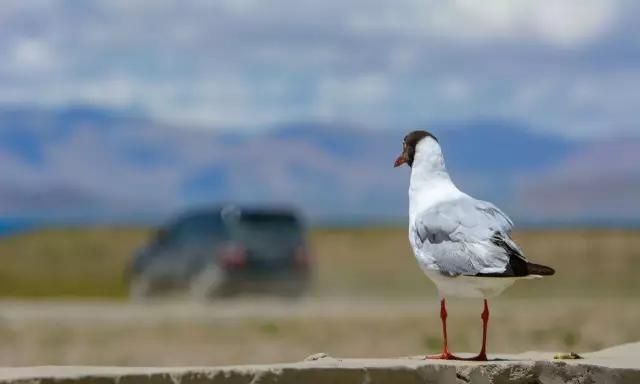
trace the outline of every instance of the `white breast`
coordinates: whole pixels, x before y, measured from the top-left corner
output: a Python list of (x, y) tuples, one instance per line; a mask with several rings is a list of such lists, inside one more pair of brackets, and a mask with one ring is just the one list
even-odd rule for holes
[(424, 273), (434, 282), (439, 292), (440, 297), (477, 298), (491, 298), (499, 295), (516, 281), (522, 279), (541, 278), (534, 275), (523, 277), (487, 277), (465, 276), (456, 276), (452, 277), (444, 275), (437, 271), (429, 270), (423, 268)]

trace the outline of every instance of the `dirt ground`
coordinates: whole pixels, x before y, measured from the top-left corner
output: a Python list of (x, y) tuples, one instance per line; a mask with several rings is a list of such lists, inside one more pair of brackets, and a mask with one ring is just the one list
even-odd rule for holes
[[(393, 301), (330, 299), (294, 301), (252, 300), (229, 301), (206, 305), (171, 303), (131, 304), (112, 302), (42, 302), (4, 301), (0, 303), (0, 366), (63, 364), (112, 365), (190, 365), (217, 365), (298, 361), (313, 353), (324, 352), (337, 357), (384, 357), (418, 355), (437, 352), (441, 346), (438, 304), (434, 297), (423, 300)], [(531, 299), (498, 298), (492, 302), (489, 341), (489, 351), (511, 353), (533, 350), (585, 352), (640, 339), (640, 305), (633, 299), (600, 300), (559, 298)], [(481, 301), (452, 301), (449, 306), (449, 332), (454, 350), (473, 352), (479, 347), (481, 330)]]

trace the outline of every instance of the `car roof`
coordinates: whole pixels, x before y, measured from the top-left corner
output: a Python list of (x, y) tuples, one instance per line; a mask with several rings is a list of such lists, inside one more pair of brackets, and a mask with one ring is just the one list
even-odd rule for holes
[(227, 215), (242, 216), (261, 216), (290, 217), (298, 222), (299, 218), (297, 213), (294, 209), (285, 207), (269, 206), (251, 206), (229, 205), (220, 205), (222, 206), (205, 207), (198, 209), (193, 209), (181, 214), (170, 221), (170, 223), (176, 223), (182, 221), (205, 216), (209, 216), (223, 219)]

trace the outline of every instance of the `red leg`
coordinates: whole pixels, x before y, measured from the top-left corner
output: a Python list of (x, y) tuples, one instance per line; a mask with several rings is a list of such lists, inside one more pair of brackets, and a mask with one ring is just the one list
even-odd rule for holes
[(448, 349), (448, 345), (447, 328), (446, 323), (447, 315), (445, 299), (443, 297), (441, 300), (441, 307), (440, 314), (442, 325), (442, 329), (444, 341), (443, 352), (437, 355), (428, 355), (424, 358), (429, 359), (441, 359), (448, 360), (459, 359), (451, 354)]
[(483, 323), (483, 328), (482, 345), (480, 353), (475, 357), (469, 360), (478, 361), (487, 361), (486, 348), (487, 331), (489, 318), (489, 311), (488, 304), (486, 299), (484, 299), (484, 308), (481, 316)]
[(487, 361), (486, 348), (487, 328), (488, 330), (489, 311), (487, 299), (484, 300), (484, 308), (481, 316), (483, 323), (483, 328), (482, 345), (480, 353), (476, 357), (468, 358), (460, 358), (450, 353), (448, 349), (448, 344), (446, 323), (447, 315), (445, 301), (443, 298), (441, 301), (441, 317), (444, 341), (444, 345), (443, 352), (438, 355), (426, 355), (426, 359), (460, 360), (473, 361)]

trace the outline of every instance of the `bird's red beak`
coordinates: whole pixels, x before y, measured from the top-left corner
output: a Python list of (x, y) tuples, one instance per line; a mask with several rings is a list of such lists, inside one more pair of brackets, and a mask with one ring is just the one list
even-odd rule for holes
[(403, 154), (399, 156), (396, 160), (394, 164), (394, 168), (400, 167), (401, 166), (406, 163), (407, 163), (407, 160), (405, 155), (403, 152)]

